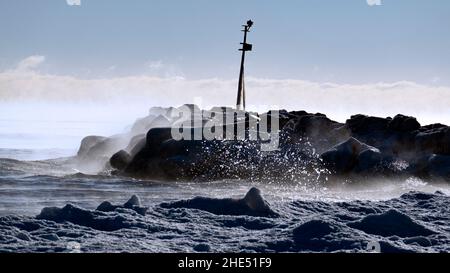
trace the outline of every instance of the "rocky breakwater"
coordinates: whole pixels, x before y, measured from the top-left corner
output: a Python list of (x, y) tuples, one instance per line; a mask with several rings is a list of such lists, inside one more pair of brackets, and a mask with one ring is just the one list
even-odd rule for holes
[(406, 175), (450, 181), (450, 128), (442, 124), (434, 124), (423, 126), (413, 117), (399, 115), (385, 118), (362, 115), (354, 115), (343, 123), (334, 121), (320, 113), (310, 113), (303, 111), (269, 111), (262, 114), (239, 111), (224, 107), (215, 107), (209, 110), (202, 110), (194, 105), (184, 105), (177, 108), (152, 108), (148, 116), (138, 120), (127, 134), (109, 137), (88, 136), (82, 141), (77, 158), (80, 163), (89, 166), (94, 163), (103, 170), (111, 169), (116, 174), (141, 178), (175, 180), (208, 180), (232, 178), (236, 179), (256, 179), (263, 178), (321, 180), (327, 176), (347, 176)]

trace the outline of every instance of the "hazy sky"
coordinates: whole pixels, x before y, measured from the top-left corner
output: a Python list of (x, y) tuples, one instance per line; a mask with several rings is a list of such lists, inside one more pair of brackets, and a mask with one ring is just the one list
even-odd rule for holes
[(0, 72), (16, 67), (19, 62), (30, 56), (37, 56), (46, 60), (35, 60), (41, 72), (57, 75), (69, 75), (85, 79), (139, 75), (153, 75), (161, 77), (181, 77), (192, 80), (209, 78), (232, 79), (237, 78), (240, 56), (237, 50), (242, 37), (240, 25), (251, 18), (255, 23), (248, 40), (255, 46), (247, 60), (247, 74), (257, 78), (284, 79), (296, 79), (312, 81), (357, 84), (382, 82), (411, 81), (420, 84), (450, 86), (450, 0), (391, 0), (299, 1), (232, 0), (222, 1), (200, 0), (135, 0), (131, 1), (119, 0), (0, 0)]
[(440, 122), (450, 124), (450, 0), (442, 0), (247, 0), (0, 0), (0, 148), (51, 147), (76, 149), (82, 137), (89, 134), (109, 135), (121, 132), (137, 118), (147, 115), (150, 106), (178, 106), (184, 103), (196, 103), (205, 110), (214, 105), (234, 106), (236, 95), (240, 56), (238, 49), (242, 40), (241, 25), (251, 18), (255, 23), (248, 37), (253, 46), (246, 63), (246, 93), (247, 110), (262, 111), (279, 108), (326, 113), (330, 118), (343, 122), (355, 113), (387, 117), (400, 113), (417, 117), (421, 124)]

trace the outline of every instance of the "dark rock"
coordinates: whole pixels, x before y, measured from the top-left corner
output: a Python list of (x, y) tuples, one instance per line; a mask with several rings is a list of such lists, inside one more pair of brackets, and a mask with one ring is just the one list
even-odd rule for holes
[(365, 171), (376, 166), (381, 162), (382, 156), (378, 149), (362, 143), (354, 138), (349, 138), (348, 140), (335, 146), (331, 149), (321, 154), (321, 158), (326, 165), (330, 167), (336, 172), (341, 174), (353, 171)]
[(273, 213), (273, 212), (269, 206), (269, 205), (263, 198), (259, 189), (258, 189), (254, 187), (250, 189), (242, 200), (252, 211), (259, 213), (265, 213), (269, 214)]
[(438, 155), (434, 154), (429, 157), (428, 161), (428, 165), (427, 169), (430, 176), (434, 177), (438, 177), (450, 179), (450, 155)]
[(359, 173), (372, 170), (375, 166), (376, 167), (382, 162), (383, 158), (382, 154), (376, 149), (367, 149), (362, 151), (361, 151), (358, 156), (356, 166), (355, 164), (354, 171), (358, 173)]
[[(241, 111), (234, 121), (224, 120), (217, 116), (227, 110), (232, 110), (225, 107), (215, 107), (209, 111), (201, 111), (196, 105), (189, 104), (176, 108), (151, 108), (149, 116), (136, 121), (130, 133), (108, 138), (91, 136), (84, 139), (78, 153), (78, 167), (81, 171), (94, 173), (105, 169), (110, 165), (115, 169), (112, 174), (127, 175), (139, 178), (169, 180), (203, 180), (266, 177), (294, 176), (291, 170), (306, 171), (314, 171), (323, 164), (327, 167), (326, 173), (349, 174), (368, 174), (379, 173), (383, 175), (408, 174), (448, 178), (447, 159), (440, 157), (430, 157), (431, 153), (439, 156), (450, 155), (450, 128), (441, 124), (433, 124), (421, 127), (415, 118), (399, 114), (392, 118), (385, 118), (362, 115), (354, 115), (343, 124), (332, 120), (321, 113), (310, 113), (302, 111), (271, 110), (259, 116), (255, 113)], [(236, 130), (244, 125), (246, 137), (255, 131), (254, 127), (249, 127), (251, 121), (263, 127), (270, 124), (273, 116), (279, 124), (279, 145), (269, 153), (261, 149), (263, 141), (261, 137), (255, 140), (235, 140), (237, 134)], [(226, 141), (216, 140), (190, 140), (195, 135), (202, 135), (204, 130), (232, 124), (235, 133), (226, 136)], [(172, 134), (172, 124), (184, 124), (185, 119), (180, 119), (179, 112), (187, 109), (196, 118), (202, 113), (208, 115), (201, 117), (202, 125), (193, 124), (188, 128), (184, 127), (180, 132), (185, 138), (180, 140)], [(398, 168), (396, 162), (406, 162)]]
[(355, 115), (346, 121), (346, 126), (349, 130), (351, 132), (351, 136), (366, 144), (380, 149), (382, 147), (386, 145), (385, 140), (391, 137), (394, 131), (388, 129), (388, 125), (392, 119), (390, 118), (384, 118), (362, 115)]
[(429, 177), (449, 179), (450, 177), (450, 155), (442, 155), (433, 154), (421, 156), (415, 159), (408, 169), (409, 172), (416, 175), (424, 177)]
[(116, 153), (111, 157), (109, 161), (111, 166), (116, 169), (120, 170), (124, 170), (132, 160), (131, 156), (125, 151), (124, 150), (120, 150), (120, 151)]
[(146, 134), (140, 134), (132, 137), (129, 143), (125, 149), (130, 155), (132, 157), (137, 154), (140, 150), (144, 148), (146, 144)]
[(102, 202), (96, 209), (98, 211), (108, 212), (115, 211), (118, 209), (123, 208), (130, 209), (136, 212), (141, 215), (145, 215), (148, 208), (146, 207), (142, 207), (138, 196), (134, 195), (130, 198), (130, 199), (121, 206), (122, 205), (112, 205), (110, 202), (106, 201)]
[(353, 134), (368, 134), (373, 133), (377, 131), (385, 131), (388, 127), (391, 120), (383, 118), (368, 116), (359, 114), (351, 116), (351, 118), (346, 121), (346, 124)]
[(401, 195), (400, 198), (413, 201), (419, 201), (428, 200), (432, 199), (436, 197), (436, 193), (434, 194), (416, 191), (411, 191), (407, 193)]
[(268, 125), (267, 126), (269, 129), (271, 126), (272, 119), (276, 122), (278, 122), (279, 129), (284, 128), (284, 127), (290, 120), (296, 117), (296, 115), (291, 113), (289, 113), (285, 110), (280, 110), (278, 111), (278, 115), (273, 117), (273, 116), (275, 112), (274, 110), (271, 110), (267, 112), (260, 115), (261, 122)]
[(114, 211), (118, 206), (116, 206), (112, 205), (109, 201), (105, 201), (101, 203), (96, 209), (96, 210), (106, 212)]
[(126, 203), (125, 202), (123, 206), (126, 208), (130, 208), (134, 206), (141, 206), (140, 200), (138, 196), (134, 195), (132, 195), (132, 196)]
[(415, 141), (417, 149), (422, 152), (429, 152), (433, 153), (438, 154), (450, 155), (450, 127), (439, 127), (418, 133), (415, 138)]
[(172, 135), (171, 128), (152, 128), (147, 132), (146, 139), (146, 147), (157, 147), (164, 141), (172, 138)]
[(217, 215), (243, 215), (269, 217), (276, 217), (279, 215), (272, 210), (267, 202), (262, 197), (259, 190), (256, 188), (251, 188), (244, 198), (240, 199), (230, 199), (232, 198), (219, 199), (203, 197), (196, 197), (192, 199), (178, 201), (170, 203), (162, 203), (160, 207), (167, 208), (184, 208), (204, 210)]
[(40, 214), (35, 218), (40, 219), (48, 220), (60, 223), (66, 222), (70, 222), (77, 225), (84, 226), (103, 231), (115, 231), (124, 228), (128, 228), (132, 226), (132, 223), (122, 214), (116, 213), (121, 209), (132, 210), (144, 216), (147, 208), (134, 205), (139, 203), (138, 198), (134, 196), (127, 202), (127, 206), (115, 206), (106, 201), (100, 204), (97, 209), (93, 211), (80, 208), (70, 204), (65, 205), (63, 208), (53, 207), (46, 207), (42, 209)]
[(36, 218), (41, 219), (49, 220), (57, 222), (62, 222), (66, 221), (75, 224), (92, 228), (97, 230), (108, 231), (113, 231), (129, 227), (131, 226), (124, 217), (118, 215), (112, 216), (108, 216), (106, 213), (98, 211), (92, 211), (86, 210), (75, 206), (68, 204), (62, 208), (53, 207), (49, 207), (43, 208), (41, 212)]
[(209, 252), (211, 249), (209, 245), (208, 244), (200, 243), (202, 244), (198, 244), (193, 247), (193, 250), (197, 252)]
[(293, 129), (295, 133), (298, 133), (313, 139), (319, 137), (323, 137), (327, 135), (331, 130), (343, 125), (331, 120), (325, 116), (319, 114), (317, 115), (304, 115), (299, 117), (296, 121)]
[(349, 138), (351, 133), (345, 125), (334, 121), (328, 118), (323, 114), (320, 113), (312, 114), (301, 111), (299, 112), (301, 113), (295, 112), (295, 116), (292, 111), (289, 114), (294, 116), (282, 127), (281, 140), (281, 144), (295, 144), (305, 146), (311, 146), (317, 153), (321, 153), (327, 150), (331, 147)]
[(407, 132), (409, 132), (417, 130), (421, 127), (419, 122), (414, 117), (406, 116), (399, 114), (398, 113), (388, 124), (388, 129), (396, 131)]
[(432, 130), (446, 128), (447, 126), (443, 124), (439, 123), (434, 123), (436, 124), (431, 124), (423, 126), (420, 129), (419, 127), (419, 132), (424, 132)]

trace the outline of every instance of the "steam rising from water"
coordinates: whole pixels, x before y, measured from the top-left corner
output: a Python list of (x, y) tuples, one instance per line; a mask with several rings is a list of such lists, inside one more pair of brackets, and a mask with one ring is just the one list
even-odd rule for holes
[[(34, 101), (61, 103), (91, 103), (103, 105), (107, 103), (116, 104), (129, 104), (140, 103), (147, 107), (154, 106), (174, 106), (194, 102), (194, 98), (198, 97), (202, 99), (204, 106), (219, 105), (233, 105), (235, 99), (236, 81), (219, 79), (188, 80), (183, 78), (160, 78), (143, 75), (111, 78), (83, 79), (75, 77), (45, 74), (34, 71), (16, 69), (0, 73), (0, 102), (11, 102)], [(427, 86), (409, 82), (382, 83), (358, 85), (326, 83), (318, 83), (300, 80), (283, 80), (248, 78), (246, 84), (248, 104), (252, 105), (253, 110), (267, 110), (272, 104), (287, 109), (301, 109), (326, 113), (333, 118), (344, 119), (355, 113), (362, 113), (383, 116), (393, 115), (400, 113), (416, 116), (423, 123), (437, 122), (450, 123), (450, 87)]]
[[(15, 69), (0, 72), (0, 148), (53, 148), (70, 147), (75, 150), (83, 136), (91, 134), (108, 135), (122, 132), (138, 117), (146, 116), (151, 106), (176, 106), (186, 103), (201, 103), (200, 108), (207, 108), (218, 105), (232, 106), (235, 100), (236, 81), (219, 79), (190, 80), (179, 77), (163, 78), (141, 75), (123, 77), (84, 79), (72, 76), (45, 74), (35, 70), (44, 59), (33, 58), (25, 64), (21, 62)], [(305, 110), (311, 112), (322, 112), (331, 118), (342, 122), (353, 114), (360, 113), (385, 117), (400, 113), (417, 117), (421, 124), (439, 123), (450, 124), (450, 87), (427, 86), (409, 82), (382, 83), (358, 85), (310, 82), (301, 80), (283, 80), (252, 78), (247, 78), (246, 85), (248, 109), (260, 112), (276, 107), (291, 110)], [(17, 142), (17, 135), (24, 136), (38, 135), (43, 133), (47, 136), (48, 145), (44, 145), (44, 138), (36, 142), (25, 140), (21, 144)], [(26, 147), (20, 145), (27, 143)]]

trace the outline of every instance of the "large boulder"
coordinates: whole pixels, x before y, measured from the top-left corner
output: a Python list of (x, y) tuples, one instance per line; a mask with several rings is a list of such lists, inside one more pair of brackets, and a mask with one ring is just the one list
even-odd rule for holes
[(133, 136), (130, 141), (128, 145), (125, 149), (131, 156), (132, 157), (145, 147), (146, 143), (146, 135), (144, 134), (138, 134), (140, 135)]
[(313, 139), (318, 138), (326, 137), (329, 135), (330, 131), (343, 125), (331, 120), (324, 115), (320, 114), (315, 114), (313, 115), (305, 115), (301, 116), (293, 121), (295, 123), (293, 130), (294, 132)]
[(320, 113), (312, 114), (302, 111), (288, 113), (293, 117), (282, 127), (281, 142), (282, 144), (289, 143), (297, 143), (303, 145), (312, 146), (318, 153), (322, 153), (331, 147), (347, 139), (350, 135), (350, 131), (342, 124), (332, 120)]
[(428, 171), (430, 175), (430, 176), (443, 178), (450, 179), (450, 156), (444, 155), (438, 155), (434, 154), (429, 157), (428, 162)]
[(92, 147), (101, 142), (107, 139), (107, 138), (108, 137), (91, 135), (92, 136), (87, 136), (82, 139), (77, 155), (79, 157), (84, 157)]
[(262, 197), (259, 189), (255, 188), (251, 188), (247, 193), (244, 198), (238, 199), (227, 198), (221, 199), (202, 197), (196, 197), (192, 199), (177, 201), (170, 203), (162, 203), (160, 207), (169, 208), (183, 208), (203, 210), (218, 215), (244, 215), (266, 217), (277, 217), (280, 215), (271, 209), (268, 202)]
[(386, 131), (391, 120), (390, 118), (386, 118), (376, 117), (358, 114), (351, 116), (351, 118), (346, 121), (346, 124), (353, 134), (362, 135), (368, 134), (376, 132), (381, 132)]
[(380, 164), (382, 160), (382, 155), (378, 149), (363, 143), (354, 138), (349, 138), (348, 140), (337, 145), (320, 155), (320, 157), (325, 164), (336, 173), (343, 174), (351, 172), (362, 172), (370, 170)]
[(111, 157), (109, 161), (111, 166), (116, 169), (120, 170), (124, 170), (128, 165), (131, 161), (131, 157), (126, 151), (122, 150), (120, 150), (120, 151), (116, 153)]
[(103, 157), (108, 157), (108, 158), (118, 150), (126, 146), (128, 142), (128, 138), (123, 135), (115, 135), (115, 136), (103, 138), (99, 141), (92, 145), (82, 156), (91, 159), (97, 159)]
[(109, 212), (116, 211), (114, 210), (121, 209), (129, 209), (133, 210), (139, 214), (143, 215), (147, 212), (148, 208), (146, 207), (141, 206), (141, 203), (139, 197), (135, 195), (131, 195), (133, 196), (126, 202), (122, 205), (114, 205), (107, 201), (102, 202), (96, 209), (96, 211)]
[(388, 124), (388, 129), (390, 130), (402, 132), (409, 132), (417, 130), (421, 127), (419, 122), (414, 117), (406, 116), (399, 114), (398, 113)]
[(421, 224), (415, 221), (405, 214), (396, 210), (392, 209), (380, 214), (372, 214), (365, 217), (358, 221), (348, 223), (350, 227), (364, 231), (365, 233), (383, 236), (386, 237), (390, 236), (409, 237), (422, 236), (426, 236), (436, 233)]
[[(201, 147), (200, 141), (179, 140), (179, 141), (172, 139), (171, 128), (152, 128), (147, 132), (145, 146), (135, 153), (130, 163), (126, 166), (125, 172), (131, 175), (141, 177), (156, 178), (160, 179), (173, 178), (173, 175), (169, 175), (164, 171), (172, 168), (165, 168), (165, 162), (169, 157), (180, 156), (186, 156), (193, 157), (188, 153), (195, 151), (194, 147)], [(174, 173), (179, 173), (175, 168)]]
[(419, 132), (415, 137), (415, 141), (416, 147), (419, 151), (424, 152), (429, 152), (433, 153), (438, 154), (450, 155), (450, 127), (444, 126), (440, 126)]
[[(450, 130), (446, 125), (434, 124), (421, 127), (415, 118), (399, 114), (392, 118), (385, 118), (362, 115), (354, 115), (343, 124), (332, 120), (320, 113), (313, 114), (303, 111), (272, 110), (260, 115), (249, 112), (229, 113), (224, 120), (220, 114), (230, 109), (223, 107), (215, 107), (208, 111), (199, 109), (196, 105), (185, 105), (177, 108), (152, 108), (149, 116), (137, 121), (133, 127), (132, 132), (118, 138), (88, 137), (83, 142), (78, 153), (92, 159), (89, 164), (102, 164), (103, 158), (97, 160), (99, 156), (106, 157), (111, 166), (125, 174), (136, 177), (175, 180), (181, 179), (194, 180), (226, 179), (282, 176), (286, 174), (290, 177), (312, 172), (323, 164), (330, 170), (338, 174), (408, 173), (424, 174), (430, 176), (447, 176), (445, 156), (450, 155)], [(247, 137), (256, 131), (247, 125), (259, 122), (259, 126), (270, 125), (273, 116), (280, 125), (278, 148), (269, 152), (261, 150), (262, 138), (255, 140), (239, 141), (237, 128), (244, 128)], [(215, 139), (210, 141), (203, 133), (217, 132), (217, 126), (224, 126), (219, 129), (230, 129), (225, 126), (234, 126), (234, 137), (238, 139), (231, 142), (227, 131), (223, 130), (226, 140)], [(179, 133), (186, 138), (179, 140), (171, 131), (177, 125), (184, 125)], [(396, 162), (403, 162), (410, 167), (393, 168)], [(189, 117), (201, 118), (199, 123), (189, 124)], [(121, 143), (119, 139), (126, 139), (126, 144)], [(416, 164), (417, 158), (425, 158)], [(144, 130), (146, 133), (137, 134), (133, 134)], [(437, 156), (430, 157), (431, 153)]]
[(406, 116), (400, 114), (396, 115), (393, 119), (389, 117), (385, 118), (362, 115), (355, 115), (346, 121), (346, 126), (349, 130), (352, 136), (369, 145), (377, 148), (384, 154), (401, 158), (407, 160), (415, 156), (415, 136), (421, 129), (420, 125), (414, 117)]
[(164, 141), (172, 138), (172, 135), (171, 128), (167, 127), (159, 127), (157, 128), (153, 128), (148, 131), (146, 135), (146, 147), (158, 146)]
[(95, 174), (104, 170), (108, 165), (110, 157), (119, 150), (123, 148), (127, 145), (128, 141), (127, 136), (123, 135), (117, 135), (110, 137), (87, 137), (83, 140), (78, 154), (75, 161), (77, 169), (84, 173)]
[(133, 135), (137, 135), (140, 134), (145, 133), (151, 128), (153, 120), (154, 121), (156, 117), (157, 116), (152, 115), (148, 115), (148, 116), (138, 119), (135, 121), (131, 128), (131, 131)]
[[(266, 123), (269, 129), (271, 126), (271, 122), (273, 118), (276, 122), (278, 122), (279, 129), (284, 128), (285, 125), (291, 120), (299, 116), (303, 113), (296, 113), (288, 112), (285, 110), (273, 111), (275, 110), (271, 110), (267, 112), (260, 115), (261, 122)], [(274, 113), (278, 113), (275, 116)], [(307, 112), (301, 111), (305, 113)]]

